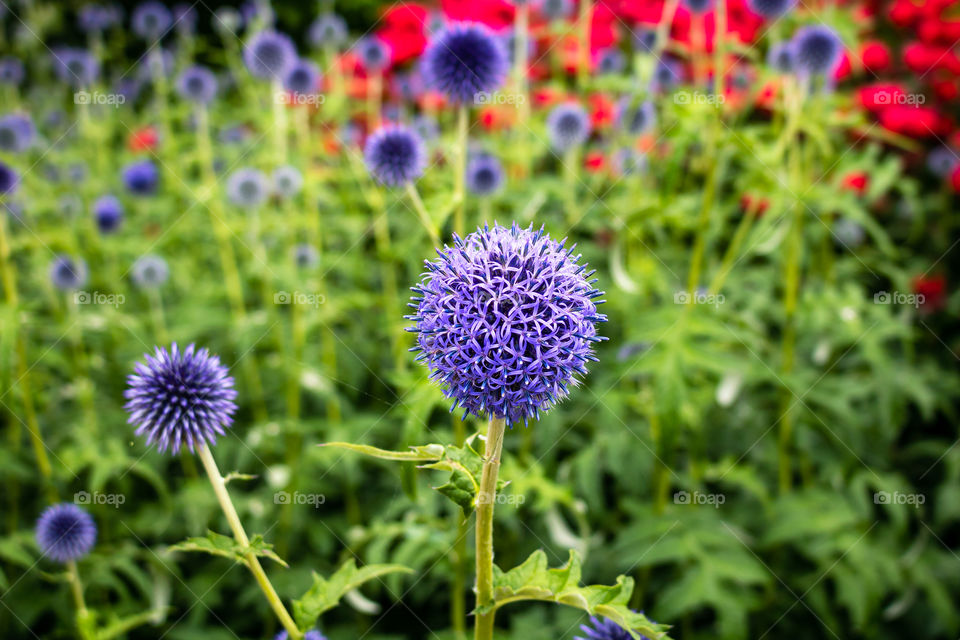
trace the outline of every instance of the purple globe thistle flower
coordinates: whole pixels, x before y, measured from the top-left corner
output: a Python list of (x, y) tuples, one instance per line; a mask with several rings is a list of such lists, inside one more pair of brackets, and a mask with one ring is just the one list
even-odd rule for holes
[(656, 65), (651, 83), (651, 90), (656, 91), (665, 91), (670, 89), (679, 84), (682, 78), (682, 67), (676, 60), (666, 57), (662, 57)]
[(0, 160), (0, 195), (7, 195), (12, 194), (16, 191), (19, 184), (20, 178), (17, 172), (11, 167)]
[(55, 69), (58, 76), (62, 81), (74, 87), (84, 87), (94, 83), (99, 75), (99, 64), (95, 57), (88, 51), (74, 48), (65, 48), (54, 53), (55, 59)]
[(312, 245), (301, 243), (294, 248), (294, 259), (297, 267), (305, 269), (315, 266), (319, 260), (319, 253)]
[(946, 146), (941, 146), (929, 152), (926, 162), (926, 165), (930, 172), (939, 177), (946, 177), (951, 174), (958, 164), (960, 164), (960, 158), (954, 150)]
[(651, 53), (655, 47), (657, 35), (655, 29), (638, 28), (633, 34), (632, 42), (635, 52)]
[(631, 97), (624, 97), (618, 102), (617, 119), (619, 126), (629, 133), (634, 135), (638, 135), (643, 133), (650, 129), (656, 122), (656, 113), (654, 105), (651, 101), (644, 101), (636, 105)]
[(598, 52), (595, 67), (596, 73), (602, 75), (622, 72), (626, 67), (626, 59), (622, 51), (614, 47), (608, 47)]
[(84, 285), (87, 281), (88, 273), (86, 262), (82, 259), (64, 255), (59, 255), (54, 258), (51, 264), (49, 273), (51, 281), (55, 287), (61, 290), (71, 290), (76, 289)]
[[(632, 638), (629, 632), (618, 625), (614, 622), (608, 619), (601, 620), (591, 615), (590, 619), (591, 625), (581, 625), (580, 627), (586, 635), (586, 638), (577, 636), (573, 640), (631, 640)], [(644, 636), (640, 636), (642, 640), (650, 640)]]
[(242, 168), (233, 172), (228, 179), (226, 187), (227, 197), (231, 203), (244, 208), (254, 208), (260, 206), (267, 198), (269, 189), (267, 179), (261, 171), (250, 168)]
[(539, 10), (544, 17), (549, 20), (560, 20), (569, 17), (573, 11), (573, 4), (572, 0), (541, 0)]
[(150, 160), (143, 160), (132, 163), (123, 169), (122, 176), (123, 182), (128, 190), (133, 193), (139, 195), (149, 195), (155, 192), (159, 181), (159, 172), (156, 165)]
[(316, 65), (307, 60), (299, 59), (290, 67), (283, 80), (283, 85), (285, 90), (294, 94), (306, 95), (315, 93), (318, 89), (321, 78), (321, 74)]
[(120, 14), (117, 7), (94, 4), (81, 7), (78, 17), (78, 21), (82, 30), (86, 32), (101, 32), (117, 24), (120, 19)]
[(390, 64), (391, 55), (388, 45), (380, 38), (372, 36), (362, 38), (354, 45), (361, 64), (366, 71), (376, 73), (384, 71)]
[(293, 166), (281, 166), (274, 170), (272, 177), (273, 191), (282, 198), (287, 199), (294, 197), (299, 193), (303, 185), (303, 176), (299, 169)]
[(404, 73), (394, 73), (392, 81), (392, 89), (394, 94), (398, 96), (403, 100), (409, 102), (414, 102), (423, 94), (424, 86), (422, 76), (415, 71)]
[(87, 555), (94, 546), (97, 536), (97, 529), (93, 518), (84, 510), (72, 503), (61, 503), (47, 508), (40, 516), (35, 527), (36, 540), (43, 554), (56, 562), (63, 563), (77, 560)]
[(163, 36), (171, 26), (173, 19), (172, 15), (168, 8), (160, 2), (152, 1), (142, 3), (136, 7), (131, 17), (131, 26), (134, 33), (147, 40), (154, 40)]
[(187, 36), (194, 34), (196, 30), (198, 17), (197, 12), (192, 4), (183, 3), (179, 3), (173, 6), (172, 14), (174, 26), (180, 35)]
[(403, 126), (385, 126), (369, 137), (364, 148), (365, 161), (368, 169), (377, 181), (391, 187), (403, 186), (417, 179), (423, 173), (426, 163), (426, 153), (422, 139), (410, 128)]
[(508, 58), (501, 41), (485, 26), (469, 23), (457, 23), (440, 32), (429, 44), (423, 56), (423, 72), (428, 84), (455, 102), (464, 103), (475, 99), (476, 94), (496, 91), (504, 81), (508, 65)]
[(253, 36), (244, 49), (243, 55), (246, 66), (254, 77), (282, 81), (291, 67), (297, 59), (297, 53), (293, 43), (287, 35), (274, 31), (261, 31)]
[(416, 314), (406, 317), (416, 323), (409, 330), (419, 333), (415, 350), (431, 371), (431, 378), (442, 383), (444, 394), (467, 414), (503, 417), (509, 424), (534, 418), (567, 395), (569, 387), (580, 383), (576, 376), (586, 374), (585, 361), (594, 359), (592, 343), (601, 340), (596, 334), (595, 323), (607, 320), (596, 309), (601, 292), (596, 290), (573, 248), (565, 249), (565, 241), (555, 242), (541, 229), (495, 226), (483, 228), (462, 239), (454, 235), (454, 247), (444, 247), (438, 260), (426, 263), (427, 272), (420, 284), (412, 289), (419, 297), (412, 298)]
[(163, 285), (167, 280), (169, 276), (169, 268), (166, 261), (162, 257), (154, 255), (148, 254), (137, 259), (132, 267), (132, 272), (131, 276), (135, 284), (142, 289), (147, 289), (156, 288)]
[(620, 175), (633, 175), (643, 173), (646, 171), (648, 164), (647, 156), (643, 153), (635, 149), (629, 147), (625, 147), (620, 149), (614, 154), (613, 163), (616, 170)]
[(415, 117), (411, 124), (412, 129), (426, 142), (430, 142), (435, 140), (439, 137), (440, 129), (438, 122), (433, 116), (422, 114)]
[(137, 426), (136, 435), (146, 435), (147, 445), (157, 443), (159, 451), (164, 452), (168, 449), (175, 455), (184, 444), (192, 453), (196, 447), (215, 443), (217, 435), (225, 435), (224, 429), (232, 424), (237, 405), (233, 402), (237, 395), (227, 368), (220, 363), (219, 357), (210, 354), (206, 348), (198, 350), (192, 343), (182, 352), (175, 342), (169, 351), (156, 346), (154, 355), (145, 354), (145, 362), (138, 362), (128, 380), (128, 389), (123, 393), (126, 400), (125, 409), (129, 414), (128, 423)]
[(796, 0), (748, 0), (748, 7), (755, 13), (769, 19), (777, 18), (783, 15), (789, 11), (794, 7)]
[(216, 77), (212, 71), (206, 67), (197, 65), (186, 69), (180, 74), (177, 80), (177, 90), (182, 98), (195, 103), (205, 105), (210, 104), (217, 95), (217, 82)]
[(551, 146), (561, 152), (583, 144), (589, 137), (591, 129), (588, 113), (579, 105), (574, 103), (564, 103), (554, 107), (547, 118), (547, 130)]
[[(327, 640), (325, 636), (320, 632), (316, 630), (312, 630), (306, 632), (303, 637), (303, 640)], [(285, 630), (278, 633), (274, 638), (274, 640), (288, 640), (288, 634)]]
[(122, 205), (118, 199), (111, 195), (105, 195), (98, 199), (93, 206), (93, 210), (95, 221), (100, 232), (104, 234), (112, 233), (119, 228), (123, 220), (124, 211)]
[(768, 51), (767, 58), (767, 64), (774, 70), (779, 73), (792, 73), (795, 68), (795, 51), (790, 42), (780, 42), (772, 45)]
[(795, 34), (791, 42), (794, 49), (796, 68), (797, 72), (803, 75), (822, 75), (832, 73), (840, 62), (842, 53), (842, 42), (835, 31), (823, 25), (813, 25), (800, 28)]
[(501, 163), (495, 156), (488, 154), (478, 154), (470, 159), (466, 169), (465, 182), (468, 189), (471, 193), (481, 196), (486, 196), (494, 193), (501, 187), (504, 181), (504, 171)]
[(713, 0), (680, 0), (684, 7), (694, 14), (703, 14), (712, 8)]
[(340, 47), (346, 42), (348, 34), (347, 25), (343, 18), (338, 15), (331, 13), (319, 15), (310, 26), (308, 32), (308, 39), (311, 45), (316, 48), (331, 47)]
[(35, 135), (35, 129), (32, 121), (28, 116), (18, 113), (12, 113), (0, 118), (0, 150), (18, 153), (23, 151), (30, 147), (34, 141)]
[(21, 84), (25, 75), (24, 65), (20, 59), (14, 56), (4, 56), (0, 58), (0, 84), (4, 84), (13, 86), (17, 86)]

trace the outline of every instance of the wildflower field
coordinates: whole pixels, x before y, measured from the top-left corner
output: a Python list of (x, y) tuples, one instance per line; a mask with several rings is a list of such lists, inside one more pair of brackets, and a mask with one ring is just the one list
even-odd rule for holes
[(960, 185), (960, 6), (949, 0), (431, 0), (420, 2), (255, 0), (241, 4), (0, 0), (0, 639), (291, 640), (573, 640), (956, 639), (960, 633), (960, 484), (957, 195)]

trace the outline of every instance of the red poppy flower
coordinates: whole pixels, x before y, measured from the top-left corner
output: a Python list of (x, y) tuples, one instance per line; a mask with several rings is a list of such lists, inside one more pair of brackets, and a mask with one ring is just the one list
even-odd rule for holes
[(869, 41), (864, 43), (860, 51), (860, 57), (865, 70), (875, 73), (880, 73), (886, 71), (891, 66), (891, 55), (888, 47), (880, 41)]
[(841, 183), (841, 188), (852, 191), (860, 195), (864, 195), (869, 183), (869, 179), (866, 173), (861, 171), (856, 171), (848, 174), (844, 177)]
[(605, 128), (611, 125), (613, 121), (615, 108), (613, 101), (606, 96), (600, 93), (589, 96), (588, 103), (590, 113), (590, 117), (593, 128), (598, 129)]
[(910, 105), (893, 105), (883, 110), (878, 117), (882, 126), (891, 131), (912, 137), (927, 137), (944, 134), (949, 129), (949, 123), (945, 117), (933, 108)]
[(445, 16), (454, 21), (470, 21), (482, 23), (495, 30), (500, 30), (513, 25), (515, 8), (508, 0), (441, 0), (441, 7)]
[(921, 307), (927, 312), (935, 311), (943, 308), (946, 302), (946, 281), (943, 275), (930, 276), (918, 275), (912, 280), (912, 287), (913, 291), (918, 297), (922, 295)]
[(387, 44), (390, 51), (393, 64), (400, 64), (418, 57), (425, 49), (427, 42), (425, 26), (428, 20), (428, 11), (423, 5), (402, 3), (390, 8), (383, 16), (383, 27), (377, 32), (377, 36)]
[(157, 148), (159, 137), (156, 129), (152, 126), (146, 126), (131, 133), (128, 140), (128, 145), (131, 150), (137, 152), (147, 150), (153, 150)]
[(755, 211), (755, 215), (758, 217), (762, 217), (769, 208), (769, 200), (766, 198), (760, 198), (758, 199), (749, 194), (744, 194), (741, 198), (740, 204), (744, 212), (751, 211)]
[(585, 155), (584, 166), (588, 172), (594, 173), (598, 173), (606, 168), (606, 159), (602, 152), (598, 151), (590, 151)]

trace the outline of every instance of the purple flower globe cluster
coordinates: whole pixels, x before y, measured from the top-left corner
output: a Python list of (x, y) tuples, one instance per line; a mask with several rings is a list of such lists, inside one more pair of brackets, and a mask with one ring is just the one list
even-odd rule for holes
[(594, 359), (592, 344), (600, 340), (594, 325), (607, 319), (596, 311), (602, 292), (594, 288), (586, 264), (578, 264), (580, 256), (548, 236), (543, 229), (495, 226), (482, 228), (462, 239), (454, 235), (454, 246), (438, 250), (440, 259), (425, 263), (427, 270), (412, 299), (416, 313), (406, 317), (415, 323), (409, 330), (418, 333), (416, 350), (431, 372), (431, 378), (441, 383), (446, 396), (454, 401), (451, 410), (461, 406), (466, 414), (502, 417), (510, 424), (534, 418), (567, 395), (569, 387), (578, 385), (577, 375), (586, 375), (585, 362)]
[(421, 176), (426, 165), (426, 151), (422, 139), (415, 131), (405, 126), (388, 125), (380, 129), (368, 138), (364, 151), (365, 162), (370, 172), (377, 181), (391, 187), (403, 186), (415, 180)]
[(76, 560), (88, 554), (95, 544), (97, 533), (97, 529), (93, 519), (88, 513), (72, 503), (61, 503), (47, 508), (38, 519), (35, 529), (36, 540), (43, 555), (57, 562), (64, 563)]
[[(590, 625), (581, 625), (580, 627), (587, 637), (576, 636), (573, 640), (632, 640), (630, 633), (611, 620), (607, 619), (601, 620), (594, 616), (590, 616)], [(649, 640), (644, 636), (640, 636), (642, 640)]]
[(474, 100), (476, 94), (495, 91), (504, 81), (508, 67), (508, 57), (501, 41), (485, 26), (469, 23), (458, 23), (441, 32), (430, 43), (423, 55), (423, 73), (428, 83), (435, 89), (449, 97), (453, 102), (464, 103)]
[[(327, 638), (320, 632), (316, 630), (310, 630), (305, 633), (302, 640), (327, 640)], [(274, 640), (288, 640), (289, 636), (285, 630), (278, 633), (274, 638)]]
[(231, 426), (237, 406), (234, 402), (237, 395), (227, 369), (216, 356), (210, 354), (207, 349), (198, 349), (192, 344), (182, 351), (175, 342), (169, 351), (157, 346), (153, 356), (145, 353), (145, 362), (137, 362), (133, 374), (128, 377), (128, 388), (124, 394), (127, 401), (125, 408), (129, 414), (128, 423), (135, 425), (137, 435), (146, 435), (147, 444), (157, 443), (161, 453), (169, 449), (175, 455), (185, 444), (192, 453), (196, 447), (215, 443), (216, 435), (224, 435), (224, 428)]

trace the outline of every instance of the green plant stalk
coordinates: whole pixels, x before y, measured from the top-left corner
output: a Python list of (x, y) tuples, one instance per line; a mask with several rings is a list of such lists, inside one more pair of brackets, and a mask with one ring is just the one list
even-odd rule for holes
[(89, 611), (86, 606), (83, 591), (83, 586), (75, 560), (71, 560), (66, 563), (68, 578), (72, 596), (76, 610), (77, 625), (81, 638), (93, 640), (97, 635), (93, 626), (93, 620)]
[[(451, 621), (454, 633), (458, 640), (462, 640), (466, 635), (466, 626), (465, 622), (466, 612), (466, 575), (468, 520), (458, 507), (452, 510), (452, 516), (456, 525), (457, 535), (451, 557), (454, 572), (453, 581), (453, 592), (451, 596)], [(456, 414), (451, 414), (455, 446), (463, 446), (466, 434), (465, 423)]]
[(707, 176), (701, 209), (697, 222), (696, 237), (691, 259), (687, 285), (688, 301), (690, 305), (694, 304), (696, 292), (701, 274), (706, 242), (707, 231), (715, 197), (718, 172), (716, 153), (714, 141), (712, 140), (708, 150), (709, 156), (707, 170)]
[[(715, 13), (716, 21), (714, 35), (714, 73), (713, 77), (714, 87), (714, 95), (719, 102), (719, 97), (724, 95), (726, 70), (724, 61), (725, 53), (725, 39), (727, 26), (726, 21), (727, 15), (726, 4), (725, 0), (716, 0)], [(718, 101), (718, 109), (722, 106)], [(707, 34), (704, 31), (704, 40)]]
[(462, 238), (465, 232), (465, 211), (466, 201), (465, 180), (467, 159), (468, 131), (468, 123), (469, 117), (467, 104), (462, 104), (458, 107), (457, 116), (457, 155), (454, 167), (454, 232)]
[(527, 143), (528, 124), (530, 109), (526, 76), (528, 64), (529, 32), (529, 3), (521, 3), (516, 9), (514, 25), (514, 64), (512, 72), (518, 117), (515, 130), (519, 137), (520, 167), (522, 175), (527, 175), (531, 169), (531, 162), (530, 147)]
[(735, 260), (739, 254), (739, 250), (759, 212), (762, 202), (760, 198), (756, 198), (747, 208), (721, 261), (721, 265), (709, 288), (709, 293), (714, 294), (718, 293), (732, 270)]
[(419, 217), (421, 222), (428, 233), (432, 242), (435, 246), (439, 247), (441, 243), (438, 230), (424, 204), (415, 185), (411, 182), (406, 185), (407, 193)]
[(166, 345), (169, 341), (169, 337), (166, 325), (164, 312), (162, 298), (159, 292), (156, 288), (150, 288), (147, 293), (155, 332), (159, 342)]
[(578, 215), (579, 213), (577, 201), (577, 188), (579, 169), (579, 150), (577, 146), (573, 146), (564, 152), (562, 161), (563, 169), (563, 180), (565, 205), (568, 226), (572, 228), (579, 220)]
[[(479, 490), (477, 494), (476, 547), (476, 604), (478, 609), (491, 606), (494, 600), (493, 585), (493, 561), (494, 557), (493, 530), (494, 509), (496, 498), (497, 481), (505, 431), (505, 418), (492, 416), (489, 422), (485, 446), (484, 459)], [(475, 640), (493, 640), (495, 612), (491, 609), (488, 613), (477, 613), (475, 627)]]
[(383, 89), (383, 75), (379, 72), (374, 72), (368, 79), (367, 83), (366, 106), (367, 124), (369, 133), (375, 131), (380, 125), (381, 118), (380, 114)]
[(393, 331), (391, 319), (400, 306), (395, 266), (393, 260), (387, 211), (383, 211), (380, 215), (374, 214), (374, 232), (377, 251), (380, 256), (381, 272), (384, 300), (384, 308), (389, 311), (386, 314), (388, 332), (391, 336), (396, 369), (399, 373), (406, 369), (406, 353), (401, 342), (397, 336), (397, 332)]
[[(244, 547), (249, 547), (249, 541), (238, 515), (227, 490), (225, 482), (208, 447), (204, 443), (198, 447), (198, 452), (220, 505), (236, 540), (238, 544)], [(272, 609), (292, 640), (300, 640), (303, 636), (294, 622), (275, 590), (256, 556), (253, 552), (248, 552), (245, 557), (246, 562)]]
[(274, 79), (272, 83), (272, 107), (273, 125), (274, 129), (273, 134), (273, 140), (275, 160), (276, 166), (281, 166), (285, 164), (287, 159), (287, 139), (288, 127), (287, 108), (282, 96), (285, 96), (285, 91), (279, 79)]

